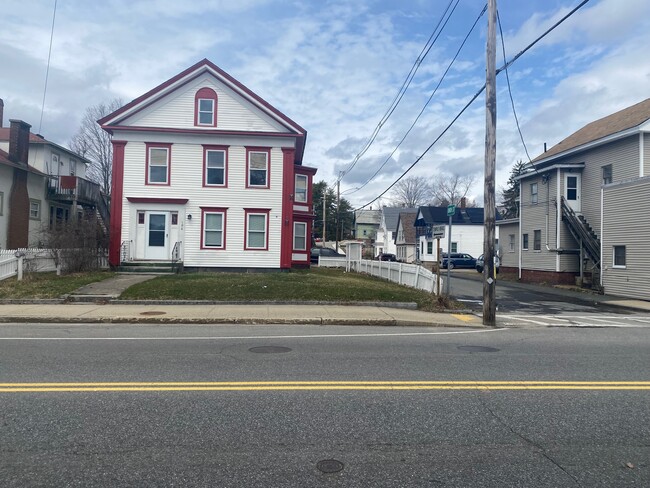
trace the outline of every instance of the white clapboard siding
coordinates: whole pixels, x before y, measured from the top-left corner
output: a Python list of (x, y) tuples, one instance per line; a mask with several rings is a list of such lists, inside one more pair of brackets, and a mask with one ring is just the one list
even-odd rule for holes
[[(223, 130), (265, 132), (289, 132), (284, 126), (212, 76), (204, 75), (163, 97), (144, 109), (125, 120), (124, 125), (147, 127), (158, 127), (188, 129), (198, 129), (194, 124), (195, 100), (195, 94), (201, 88), (205, 87), (212, 88), (217, 94), (218, 99), (217, 108), (217, 129)], [(207, 131), (215, 127), (206, 127)]]

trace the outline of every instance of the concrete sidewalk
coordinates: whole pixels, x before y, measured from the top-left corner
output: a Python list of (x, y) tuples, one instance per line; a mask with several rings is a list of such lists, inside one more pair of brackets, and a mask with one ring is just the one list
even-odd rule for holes
[(325, 305), (245, 304), (155, 304), (37, 303), (5, 304), (0, 304), (0, 322), (12, 323), (179, 323), (238, 324), (299, 324), (322, 325), (368, 325), (391, 326), (483, 327), (481, 317), (468, 313), (433, 313), (403, 308), (393, 308), (377, 306)]

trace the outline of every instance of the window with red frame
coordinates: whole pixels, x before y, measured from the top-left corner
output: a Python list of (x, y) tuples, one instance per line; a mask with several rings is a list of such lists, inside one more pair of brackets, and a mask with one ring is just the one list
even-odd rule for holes
[(217, 123), (217, 94), (213, 89), (205, 87), (197, 91), (195, 98), (195, 125), (200, 126), (211, 126), (216, 127)]
[(246, 224), (247, 229), (246, 242), (246, 249), (258, 249), (262, 250), (267, 248), (267, 239), (268, 213), (259, 213), (251, 212), (246, 214), (247, 223)]
[(224, 234), (225, 235), (225, 211), (205, 211), (203, 214), (203, 247), (206, 248), (223, 249), (225, 246)]
[(148, 153), (147, 184), (168, 184), (169, 166), (169, 153), (170, 151), (168, 147), (148, 147)]

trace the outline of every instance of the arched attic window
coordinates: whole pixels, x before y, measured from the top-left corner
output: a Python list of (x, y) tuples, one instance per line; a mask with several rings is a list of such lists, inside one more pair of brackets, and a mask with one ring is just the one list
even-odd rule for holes
[(213, 89), (205, 87), (197, 90), (195, 97), (195, 126), (202, 126), (217, 127), (217, 94)]

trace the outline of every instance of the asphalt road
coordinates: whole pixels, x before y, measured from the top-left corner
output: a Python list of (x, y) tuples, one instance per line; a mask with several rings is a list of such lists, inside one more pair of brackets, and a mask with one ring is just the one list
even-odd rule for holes
[[(532, 314), (590, 313), (604, 313), (629, 314), (634, 312), (618, 307), (610, 306), (604, 301), (598, 301), (598, 297), (588, 292), (578, 293), (572, 293), (565, 290), (564, 293), (559, 293), (555, 290), (539, 286), (533, 286), (497, 279), (496, 296), (498, 312), (505, 313), (521, 312)], [(452, 273), (450, 294), (455, 298), (464, 302), (471, 310), (482, 310), (482, 275), (473, 270), (454, 270)]]
[(650, 487), (650, 327), (622, 329), (549, 329), (453, 330), (449, 329), (289, 326), (231, 326), (27, 325), (0, 325), (0, 477), (3, 486), (32, 486), (409, 487), (433, 486), (458, 487)]

